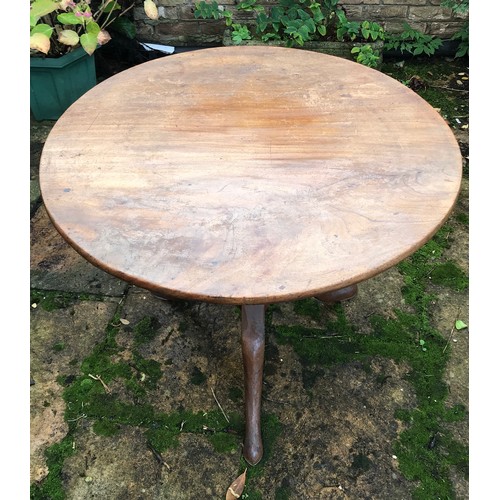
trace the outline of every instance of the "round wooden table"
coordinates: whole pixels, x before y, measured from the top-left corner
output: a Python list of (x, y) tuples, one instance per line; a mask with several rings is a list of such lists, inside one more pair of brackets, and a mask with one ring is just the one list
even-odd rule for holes
[(135, 66), (100, 83), (70, 107), (51, 130), (41, 156), (40, 181), (44, 203), (55, 227), (80, 254), (103, 270), (161, 296), (241, 305), (246, 429), (244, 456), (251, 465), (259, 462), (263, 452), (260, 429), (261, 388), (264, 357), (264, 304), (313, 296), (332, 301), (351, 296), (357, 284), (400, 262), (428, 241), (449, 216), (458, 195), (461, 180), (462, 158), (454, 135), (437, 111), (410, 89), (385, 74), (344, 59), (298, 49), (242, 46), (213, 48), (176, 54)]

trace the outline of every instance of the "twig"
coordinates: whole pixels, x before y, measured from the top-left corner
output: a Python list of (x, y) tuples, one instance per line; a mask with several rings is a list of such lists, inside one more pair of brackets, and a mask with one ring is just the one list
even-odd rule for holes
[(218, 406), (225, 418), (228, 423), (230, 422), (228, 418), (220, 404), (218, 400), (212, 387), (211, 389), (212, 393), (215, 400)]
[(460, 309), (457, 313), (457, 315), (455, 321), (451, 330), (448, 338), (446, 344), (443, 349), (443, 353), (444, 353), (448, 346), (452, 336), (455, 330), (455, 324), (458, 319), (460, 314)]
[(111, 393), (111, 391), (107, 385), (105, 383), (100, 376), (101, 375), (97, 375), (95, 376), (91, 374), (88, 374), (88, 376), (95, 380), (98, 380), (103, 386), (106, 392), (107, 393)]
[(343, 335), (333, 334), (331, 335), (322, 336), (308, 335), (304, 335), (300, 337), (302, 338), (323, 339), (341, 338), (342, 336)]
[(73, 419), (66, 420), (69, 422), (72, 422), (77, 421), (83, 418), (85, 418), (88, 416), (85, 414), (83, 414)]
[(168, 464), (163, 458), (160, 452), (157, 451), (148, 440), (147, 444), (148, 448), (149, 448), (160, 465), (167, 467), (168, 470), (171, 470), (171, 468)]
[(430, 87), (434, 88), (438, 88), (446, 90), (454, 91), (459, 92), (469, 92), (469, 90), (465, 89), (458, 89), (447, 87), (434, 85), (430, 85)]
[(287, 405), (292, 405), (293, 403), (288, 402), (290, 401), (282, 401), (274, 400), (264, 396), (262, 396), (262, 400), (263, 399), (270, 402), (278, 404)]

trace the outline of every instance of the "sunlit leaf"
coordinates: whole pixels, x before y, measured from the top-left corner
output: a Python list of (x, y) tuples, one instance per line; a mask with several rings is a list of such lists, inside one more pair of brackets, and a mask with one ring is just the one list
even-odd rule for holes
[(455, 328), (458, 330), (460, 330), (468, 327), (468, 325), (461, 320), (456, 320), (455, 324)]

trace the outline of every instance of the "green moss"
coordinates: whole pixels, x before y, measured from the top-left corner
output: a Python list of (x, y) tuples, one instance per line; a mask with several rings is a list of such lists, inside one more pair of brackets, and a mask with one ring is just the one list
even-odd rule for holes
[(109, 437), (115, 435), (119, 431), (120, 427), (119, 423), (111, 422), (108, 420), (97, 420), (93, 425), (93, 429), (96, 434)]
[(67, 435), (62, 441), (51, 446), (45, 452), (46, 459), (49, 472), (44, 481), (39, 484), (33, 483), (30, 487), (30, 500), (64, 500), (65, 496), (61, 476), (64, 460), (74, 453), (73, 442), (71, 437)]
[(190, 379), (191, 383), (195, 385), (199, 385), (203, 384), (206, 380), (207, 378), (205, 374), (196, 366), (194, 366), (192, 370)]
[(144, 385), (147, 389), (153, 389), (157, 387), (158, 382), (162, 376), (161, 364), (154, 360), (149, 360), (145, 359), (136, 352), (133, 352), (134, 368), (139, 371), (138, 378), (139, 376), (140, 383)]
[(150, 341), (154, 338), (161, 326), (161, 324), (158, 318), (151, 316), (147, 316), (142, 319), (135, 325), (133, 329), (134, 333), (134, 338), (136, 345), (140, 345)]
[(290, 492), (289, 488), (283, 487), (278, 487), (275, 494), (275, 500), (289, 500), (290, 498)]
[(65, 349), (65, 343), (63, 342), (57, 342), (52, 346), (52, 350), (55, 352), (59, 352)]
[(30, 304), (36, 304), (48, 312), (58, 309), (65, 308), (79, 301), (87, 300), (88, 301), (100, 301), (104, 300), (102, 295), (81, 294), (69, 292), (53, 291), (40, 290), (32, 289), (30, 293)]
[(231, 387), (228, 392), (229, 399), (234, 402), (237, 403), (241, 402), (243, 399), (244, 394), (242, 389), (238, 387)]
[(355, 475), (358, 475), (363, 472), (369, 470), (372, 464), (369, 458), (365, 455), (360, 453), (355, 455), (351, 464), (351, 468)]
[(215, 451), (219, 453), (225, 453), (237, 450), (240, 447), (241, 441), (240, 437), (235, 435), (224, 432), (217, 432), (212, 434), (208, 435), (208, 439), (212, 445)]
[(468, 227), (469, 225), (469, 215), (463, 212), (457, 212), (455, 215), (455, 219), (462, 224)]
[(269, 325), (269, 329), (274, 332), (277, 341), (281, 344), (287, 343), (292, 345), (304, 364), (308, 365), (317, 364), (330, 365), (335, 362), (344, 362), (350, 360), (360, 351), (362, 338), (354, 336), (354, 328), (347, 320), (341, 303), (331, 306), (336, 314), (336, 319), (327, 321), (326, 328), (308, 328), (298, 325)]
[(432, 282), (438, 285), (450, 287), (457, 291), (462, 291), (467, 289), (469, 282), (468, 277), (453, 261), (447, 261), (443, 263), (436, 265), (432, 270), (430, 274), (430, 278)]
[(214, 447), (215, 451), (222, 452), (226, 452), (231, 451), (237, 448), (241, 442), (242, 434), (241, 418), (237, 415), (229, 414), (229, 424), (220, 411), (203, 412), (193, 413), (185, 411), (179, 411), (169, 414), (158, 414), (148, 427), (146, 435), (154, 448), (161, 452), (169, 448), (177, 446), (179, 437), (182, 433), (194, 433), (206, 435), (208, 439)]
[(301, 315), (306, 316), (314, 320), (319, 320), (321, 317), (321, 309), (322, 305), (317, 299), (311, 298), (295, 301), (293, 305), (294, 312)]

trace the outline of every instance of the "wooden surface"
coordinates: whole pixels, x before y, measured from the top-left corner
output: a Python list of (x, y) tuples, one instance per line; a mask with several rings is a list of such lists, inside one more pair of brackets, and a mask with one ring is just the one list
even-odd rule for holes
[(221, 47), (182, 53), (147, 62), (105, 80), (73, 104), (52, 128), (41, 157), (40, 178), (43, 199), (53, 223), (72, 246), (95, 265), (138, 286), (183, 298), (238, 304), (260, 304), (311, 296), (364, 280), (396, 264), (424, 244), (448, 217), (458, 194), (461, 178), (461, 154), (452, 132), (437, 112), (414, 92), (388, 76), (351, 61), (297, 49), (262, 47)]

